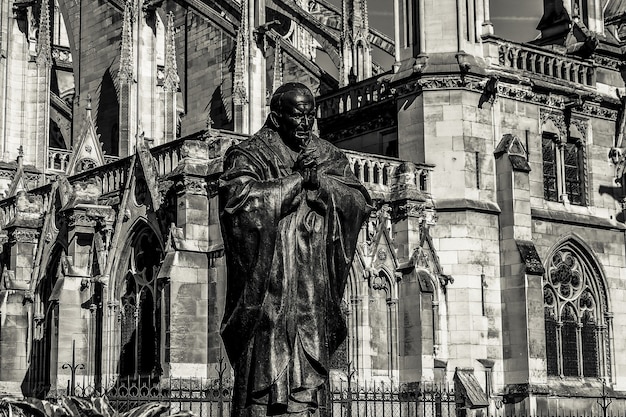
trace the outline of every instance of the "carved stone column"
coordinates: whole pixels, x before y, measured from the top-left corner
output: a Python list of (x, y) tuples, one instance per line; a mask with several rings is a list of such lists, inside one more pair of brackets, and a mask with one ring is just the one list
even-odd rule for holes
[(169, 343), (169, 369), (164, 369), (164, 375), (175, 377), (186, 376), (205, 377), (213, 366), (209, 362), (209, 350), (210, 342), (207, 337), (211, 323), (219, 318), (209, 316), (209, 278), (211, 266), (215, 261), (213, 254), (216, 249), (210, 239), (209, 200), (207, 193), (207, 175), (209, 155), (209, 149), (205, 141), (187, 141), (181, 148), (182, 160), (177, 169), (166, 179), (172, 182), (176, 195), (175, 217), (169, 233), (169, 244), (158, 276), (158, 280), (170, 280), (166, 291), (169, 291), (169, 314), (168, 323), (171, 337)]
[[(394, 241), (396, 245), (399, 265), (398, 276), (398, 302), (395, 310), (398, 318), (397, 331), (397, 349), (399, 360), (399, 383), (414, 382), (432, 377), (433, 358), (432, 321), (432, 311), (431, 306), (434, 289), (428, 278), (425, 283), (416, 269), (420, 264), (415, 255), (423, 252), (424, 239), (427, 228), (434, 224), (435, 214), (432, 203), (426, 194), (420, 191), (416, 168), (414, 164), (406, 162), (397, 172), (392, 187), (392, 222), (394, 229)], [(417, 317), (414, 312), (419, 312)]]
[[(503, 332), (510, 335), (504, 348), (511, 353), (504, 360), (504, 367), (512, 371), (505, 375), (504, 385), (524, 384), (533, 385), (546, 383), (545, 331), (542, 278), (544, 271), (541, 260), (532, 241), (532, 227), (531, 220), (529, 166), (525, 149), (519, 138), (512, 135), (505, 135), (496, 149), (497, 201), (501, 211), (499, 220), (500, 228), (500, 251), (502, 303), (504, 307), (502, 312)], [(528, 346), (534, 347), (529, 351)]]
[(32, 344), (33, 320), (33, 302), (34, 298), (31, 288), (31, 277), (36, 249), (40, 238), (42, 201), (40, 197), (20, 193), (15, 198), (15, 216), (7, 225), (5, 229), (8, 237), (9, 257), (2, 272), (0, 284), (0, 316), (2, 321), (0, 345), (0, 389), (13, 393), (21, 394), (20, 385), (26, 376)]
[[(96, 289), (96, 285), (102, 285), (97, 278), (104, 267), (101, 251), (106, 250), (93, 243), (97, 236), (102, 241), (101, 232), (111, 225), (114, 217), (114, 210), (110, 207), (97, 204), (101, 188), (96, 180), (87, 182), (74, 184), (72, 198), (62, 212), (67, 220), (67, 257), (61, 261), (62, 282), (59, 286), (59, 291), (57, 381), (57, 389), (61, 390), (65, 388), (70, 377), (70, 368), (63, 369), (63, 365), (72, 362), (73, 354), (76, 364), (82, 363), (85, 368), (83, 372), (90, 384), (94, 382), (95, 374), (102, 375), (102, 357), (95, 349), (102, 350), (102, 316), (104, 300), (102, 288)], [(75, 341), (75, 353), (71, 350)], [(101, 325), (96, 325), (97, 317)], [(101, 333), (96, 335), (96, 328)]]

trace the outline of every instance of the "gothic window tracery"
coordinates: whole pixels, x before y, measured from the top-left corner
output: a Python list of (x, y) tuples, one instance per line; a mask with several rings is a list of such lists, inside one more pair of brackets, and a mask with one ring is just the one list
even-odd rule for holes
[(568, 197), (570, 203), (578, 205), (585, 205), (584, 196), (583, 177), (582, 179), (583, 172), (582, 149), (581, 151), (582, 143), (579, 141), (571, 141), (563, 145), (563, 159), (565, 175), (564, 174), (565, 193)]
[(120, 301), (120, 349), (119, 376), (124, 377), (135, 378), (148, 376), (152, 378), (159, 376), (161, 372), (160, 359), (160, 346), (162, 290), (156, 280), (160, 261), (162, 257), (160, 245), (155, 235), (147, 230), (143, 230), (135, 239), (129, 254), (122, 286)]
[(551, 201), (558, 201), (557, 179), (556, 166), (556, 150), (553, 136), (548, 134), (544, 133), (542, 140), (543, 173), (544, 185), (544, 199)]
[(606, 298), (598, 271), (589, 263), (581, 249), (570, 241), (555, 251), (549, 260), (543, 285), (547, 374), (552, 376), (596, 378), (607, 375), (610, 370), (605, 358), (609, 357), (605, 342), (608, 337), (604, 320), (607, 315)]
[(576, 205), (587, 205), (586, 190), (585, 142), (579, 138), (570, 137), (564, 142), (559, 135), (545, 130), (542, 135), (542, 151), (544, 194), (544, 198), (549, 201), (561, 201)]
[(86, 171), (95, 168), (97, 165), (96, 161), (90, 158), (84, 158), (80, 160), (79, 160), (77, 164), (75, 169), (76, 173), (78, 173)]
[(59, 294), (58, 280), (62, 277), (61, 268), (61, 260), (64, 255), (64, 249), (57, 244), (52, 250), (43, 276), (36, 286), (34, 293), (34, 313), (33, 318), (34, 324), (32, 345), (30, 355), (30, 364), (28, 384), (25, 388), (27, 395), (44, 399), (55, 383), (56, 353), (58, 347), (58, 322), (59, 308), (58, 304)]

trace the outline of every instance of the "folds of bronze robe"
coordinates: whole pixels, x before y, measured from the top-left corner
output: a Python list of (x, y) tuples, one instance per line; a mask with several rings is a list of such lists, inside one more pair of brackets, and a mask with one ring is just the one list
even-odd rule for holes
[(346, 325), (340, 310), (340, 305), (361, 226), (369, 213), (371, 201), (367, 192), (352, 173), (345, 155), (326, 141), (313, 136), (311, 145), (318, 149), (319, 190), (307, 190), (303, 188), (301, 175), (293, 170), (295, 156), (284, 144), (276, 132), (265, 126), (251, 139), (230, 148), (225, 157), (223, 174), (220, 180), (220, 214), (227, 264), (227, 297), (221, 331), (224, 344), (235, 374), (234, 410), (242, 409), (252, 404), (263, 404), (275, 409), (286, 408), (292, 400), (310, 402), (314, 409), (316, 399), (306, 399), (306, 392), (314, 392), (327, 379), (329, 358), (346, 337)]

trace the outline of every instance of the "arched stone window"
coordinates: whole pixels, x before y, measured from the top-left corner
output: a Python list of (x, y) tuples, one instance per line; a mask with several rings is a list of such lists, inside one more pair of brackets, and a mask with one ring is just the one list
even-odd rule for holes
[(34, 313), (32, 317), (34, 324), (28, 372), (24, 380), (23, 390), (26, 395), (38, 398), (46, 398), (51, 389), (56, 388), (56, 379), (58, 347), (58, 337), (59, 297), (63, 282), (61, 267), (61, 262), (65, 254), (65, 249), (57, 243), (50, 252), (44, 274), (36, 285), (34, 293)]
[(118, 318), (119, 322), (119, 346), (120, 350), (118, 372), (120, 377), (134, 379), (148, 377), (152, 379), (158, 377), (161, 373), (161, 321), (162, 289), (157, 281), (158, 270), (162, 255), (161, 246), (155, 234), (147, 227), (142, 227), (136, 234), (129, 247), (124, 265), (123, 276), (118, 283), (118, 289), (120, 309)]
[(544, 282), (544, 306), (546, 349), (547, 372), (549, 376), (576, 377), (587, 377), (594, 378), (610, 376), (609, 353), (606, 341), (609, 340), (607, 321), (609, 317), (606, 292), (602, 275), (596, 262), (578, 241), (571, 239), (560, 245), (548, 258)]
[(544, 198), (549, 201), (559, 201), (577, 205), (589, 205), (587, 193), (587, 163), (585, 139), (587, 132), (587, 120), (571, 119), (569, 128), (566, 129), (564, 115), (542, 110), (541, 116), (542, 120), (542, 156), (544, 191)]

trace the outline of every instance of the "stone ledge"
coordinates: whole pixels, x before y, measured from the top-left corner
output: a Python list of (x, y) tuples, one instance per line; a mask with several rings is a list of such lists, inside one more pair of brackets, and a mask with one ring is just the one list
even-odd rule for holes
[(497, 204), (493, 202), (458, 198), (460, 199), (444, 199), (434, 200), (435, 210), (437, 212), (473, 211), (481, 213), (494, 214), (500, 214), (501, 210)]
[[(603, 390), (602, 381), (592, 378), (570, 377), (554, 377), (548, 377), (548, 382), (545, 384), (524, 383), (520, 384), (510, 384), (505, 386), (503, 394), (511, 400), (533, 396), (556, 396), (570, 398), (589, 398), (596, 399), (602, 396)], [(604, 388), (606, 395), (613, 399), (617, 399), (626, 398), (626, 392), (617, 391), (607, 384)]]
[(591, 215), (579, 214), (540, 208), (531, 208), (531, 216), (533, 220), (542, 220), (559, 223), (583, 226), (590, 226), (596, 228), (608, 230), (621, 231), (619, 232), (626, 230), (626, 225), (620, 223), (616, 221)]

